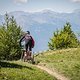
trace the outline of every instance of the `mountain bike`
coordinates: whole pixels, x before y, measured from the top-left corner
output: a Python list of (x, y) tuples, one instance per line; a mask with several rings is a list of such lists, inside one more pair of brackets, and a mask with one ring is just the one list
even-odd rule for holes
[(34, 56), (30, 50), (29, 52), (29, 48), (27, 52), (26, 50), (25, 41), (24, 41), (22, 42), (21, 43), (21, 50), (22, 52), (21, 56), (21, 60), (25, 62), (31, 62), (33, 65), (35, 63), (34, 58)]
[(25, 62), (28, 62), (34, 64), (35, 63), (34, 58), (34, 53), (33, 55), (31, 51), (27, 51), (23, 49), (22, 48), (21, 60)]

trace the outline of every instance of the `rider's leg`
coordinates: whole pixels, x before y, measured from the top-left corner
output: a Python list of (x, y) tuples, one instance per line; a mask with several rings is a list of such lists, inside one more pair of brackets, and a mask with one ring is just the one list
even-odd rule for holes
[(26, 52), (28, 58), (28, 42), (25, 47), (26, 47)]
[(36, 63), (34, 61), (34, 54), (32, 57), (32, 44), (30, 44), (29, 47), (30, 54), (32, 63), (32, 64)]
[(26, 45), (26, 50), (27, 56), (27, 60), (30, 60), (31, 58), (31, 51), (30, 53), (31, 50), (29, 45), (29, 41)]
[(31, 56), (32, 54), (32, 41), (29, 41), (29, 53), (30, 51), (29, 55)]

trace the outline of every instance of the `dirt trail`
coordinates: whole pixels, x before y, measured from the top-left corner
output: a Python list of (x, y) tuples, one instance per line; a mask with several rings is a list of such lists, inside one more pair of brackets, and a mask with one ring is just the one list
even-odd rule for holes
[(35, 66), (45, 71), (56, 78), (58, 79), (56, 80), (71, 80), (62, 75), (58, 73), (54, 70), (49, 70), (51, 69), (44, 67), (46, 66), (37, 65)]

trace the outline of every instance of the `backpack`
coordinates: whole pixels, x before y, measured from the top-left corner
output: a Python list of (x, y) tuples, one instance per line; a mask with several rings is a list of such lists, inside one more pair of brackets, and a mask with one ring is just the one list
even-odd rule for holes
[(29, 43), (27, 42), (31, 40), (32, 46), (33, 49), (35, 43), (34, 40), (31, 35), (25, 35), (25, 39), (26, 43)]
[(31, 35), (25, 35), (21, 38), (20, 42), (21, 46), (24, 46), (26, 44), (31, 40), (32, 46), (33, 49), (35, 43), (34, 40)]

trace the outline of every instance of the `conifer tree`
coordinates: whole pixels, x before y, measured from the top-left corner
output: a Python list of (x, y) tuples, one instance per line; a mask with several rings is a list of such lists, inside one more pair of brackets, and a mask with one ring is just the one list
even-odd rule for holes
[(16, 21), (12, 15), (10, 18), (8, 14), (5, 14), (5, 22), (0, 28), (0, 54), (1, 56), (0, 57), (4, 57), (6, 59), (12, 59), (19, 58), (21, 51), (20, 53), (20, 49), (19, 42), (18, 42), (21, 36), (22, 31), (20, 27), (16, 22)]
[(58, 30), (55, 32), (54, 32), (53, 36), (50, 40), (50, 42), (48, 42), (49, 49), (53, 49), (51, 50), (58, 49), (67, 48), (71, 48), (78, 47), (80, 44), (80, 43), (73, 31), (71, 30), (71, 26), (69, 22), (68, 22), (63, 26), (65, 27), (61, 30), (60, 31)]

